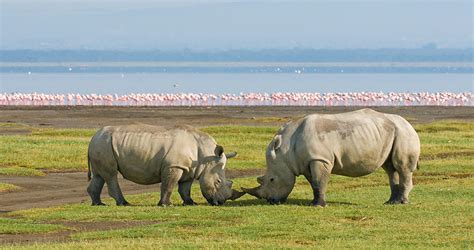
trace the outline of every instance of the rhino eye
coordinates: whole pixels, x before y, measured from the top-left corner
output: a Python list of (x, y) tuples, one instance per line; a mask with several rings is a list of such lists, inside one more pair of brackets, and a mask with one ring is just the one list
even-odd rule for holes
[(221, 180), (219, 179), (217, 179), (217, 183), (220, 184), (221, 182)]
[(274, 180), (274, 178), (270, 178), (270, 181), (273, 182)]

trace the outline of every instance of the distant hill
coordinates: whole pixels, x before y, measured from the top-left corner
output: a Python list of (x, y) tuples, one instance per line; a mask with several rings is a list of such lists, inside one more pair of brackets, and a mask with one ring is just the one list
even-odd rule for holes
[(427, 47), (429, 48), (407, 49), (354, 49), (346, 50), (324, 49), (300, 49), (278, 50), (271, 49), (265, 50), (239, 50), (217, 51), (192, 51), (188, 50), (178, 51), (111, 51), (86, 50), (0, 50), (0, 62), (69, 62), (80, 61), (97, 62), (160, 61), (193, 62), (191, 61), (210, 62), (328, 62), (473, 62), (474, 49), (470, 48), (466, 49), (442, 49)]

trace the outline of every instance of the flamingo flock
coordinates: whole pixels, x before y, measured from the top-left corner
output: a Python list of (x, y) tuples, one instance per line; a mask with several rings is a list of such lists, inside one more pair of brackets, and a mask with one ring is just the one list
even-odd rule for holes
[(75, 105), (94, 106), (208, 106), (265, 106), (278, 105), (301, 106), (412, 106), (423, 105), (446, 106), (474, 106), (472, 92), (455, 93), (445, 92), (430, 93), (426, 92), (413, 93), (407, 92), (402, 93), (364, 92), (315, 93), (296, 93), (290, 92), (284, 93), (278, 92), (276, 93), (251, 93), (227, 94), (181, 93), (176, 94), (166, 93), (147, 93), (122, 95), (112, 94), (76, 94), (72, 93), (64, 94), (22, 93), (0, 93), (0, 105), (13, 106), (71, 106)]

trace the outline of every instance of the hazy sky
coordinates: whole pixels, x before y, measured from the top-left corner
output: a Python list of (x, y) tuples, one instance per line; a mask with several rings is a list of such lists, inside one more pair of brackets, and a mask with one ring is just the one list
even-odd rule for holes
[(399, 0), (359, 1), (222, 1), (211, 0), (205, 1), (139, 1), (59, 0), (0, 0), (1, 16), (1, 49), (27, 49), (124, 49), (135, 50), (158, 49), (167, 50), (171, 49), (218, 50), (233, 49), (288, 48), (300, 47), (311, 48), (382, 48), (386, 47), (405, 48), (419, 47), (434, 42), (440, 47), (464, 48), (473, 46), (473, 4), (472, 0), (420, 1)]

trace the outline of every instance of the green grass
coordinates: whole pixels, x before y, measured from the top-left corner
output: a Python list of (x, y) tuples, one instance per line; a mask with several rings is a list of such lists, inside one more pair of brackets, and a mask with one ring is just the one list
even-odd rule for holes
[(14, 166), (16, 167), (0, 167), (0, 175), (4, 175), (23, 176), (44, 176), (45, 174), (44, 172), (31, 168), (22, 167), (18, 167)]
[(4, 218), (0, 217), (0, 234), (17, 234), (34, 233), (38, 233), (53, 232), (63, 230), (67, 228), (61, 225), (47, 224), (34, 222), (30, 220), (21, 220), (8, 218)]
[[(96, 129), (49, 129), (31, 128), (32, 133), (28, 135), (18, 135), (0, 136), (0, 175), (9, 175), (13, 174), (22, 175), (37, 175), (42, 174), (36, 170), (63, 171), (85, 171), (87, 167), (86, 157), (88, 144)], [(238, 151), (238, 157), (229, 161), (227, 167), (238, 169), (264, 167), (265, 163), (263, 157), (266, 145), (271, 139), (277, 128), (271, 127), (225, 126), (227, 127), (212, 127), (202, 128), (203, 131), (211, 134), (216, 140), (220, 144), (224, 146), (226, 151)]]
[(60, 170), (83, 170), (87, 168), (86, 159), (87, 145), (95, 130), (89, 130), (67, 129), (62, 130), (44, 129), (34, 129), (31, 135), (26, 135), (0, 136), (0, 143), (3, 147), (0, 147), (0, 167), (17, 167), (35, 169)]
[(240, 126), (221, 126), (217, 127), (210, 127), (204, 128), (201, 130), (212, 135), (219, 144), (223, 145), (226, 151), (234, 151), (238, 152), (238, 157), (228, 161), (227, 166), (229, 168), (236, 169), (261, 168), (265, 167), (265, 160), (264, 156), (267, 145), (270, 142), (278, 128), (276, 127), (262, 127)]
[(0, 183), (0, 193), (4, 192), (8, 192), (15, 191), (21, 189), (21, 188), (15, 185), (6, 183)]
[[(411, 204), (395, 206), (383, 205), (389, 196), (388, 180), (382, 168), (370, 175), (358, 178), (331, 176), (327, 197), (329, 204), (327, 208), (315, 208), (307, 205), (312, 198), (312, 191), (305, 179), (300, 177), (286, 205), (273, 206), (247, 195), (236, 201), (227, 202), (223, 207), (209, 207), (200, 193), (198, 183), (193, 184), (192, 196), (199, 205), (195, 207), (176, 206), (164, 208), (155, 206), (159, 197), (159, 193), (149, 193), (125, 197), (134, 205), (130, 207), (116, 207), (111, 199), (103, 199), (110, 206), (102, 207), (90, 207), (89, 202), (48, 208), (24, 210), (3, 214), (7, 218), (0, 220), (0, 233), (11, 233), (52, 232), (69, 229), (54, 224), (64, 222), (86, 222), (95, 223), (121, 221), (146, 221), (151, 223), (145, 225), (111, 230), (91, 231), (74, 231), (67, 242), (57, 243), (39, 243), (26, 246), (32, 248), (157, 248), (305, 248), (309, 247), (326, 248), (471, 248), (474, 243), (472, 235), (474, 231), (474, 123), (459, 121), (444, 121), (416, 126), (422, 142), (421, 169), (415, 172), (414, 180), (415, 186), (410, 196)], [(0, 144), (17, 137), (19, 147), (0, 148), (0, 164), (5, 159), (12, 159), (6, 166), (39, 169), (34, 163), (56, 162), (49, 169), (66, 169), (85, 169), (85, 148), (93, 130), (54, 130), (36, 129), (29, 135), (0, 137)], [(229, 168), (255, 168), (264, 166), (264, 150), (277, 128), (268, 127), (226, 126), (203, 128), (229, 151), (238, 151), (240, 156), (229, 161)], [(35, 141), (40, 145), (49, 145), (46, 141), (65, 147), (63, 153), (52, 152), (46, 147), (37, 147), (34, 155), (25, 154), (16, 158), (7, 156), (13, 149), (21, 151), (31, 147), (30, 141)], [(252, 187), (257, 185), (255, 177), (234, 179), (234, 187)], [(171, 198), (176, 205), (182, 203), (176, 191)], [(82, 148), (77, 150), (65, 142)]]
[[(11, 213), (19, 221), (39, 222), (56, 221), (88, 221), (92, 222), (131, 221), (153, 221), (150, 225), (104, 231), (74, 233), (71, 237), (71, 242), (58, 245), (51, 243), (40, 246), (75, 247), (82, 245), (99, 246), (108, 243), (113, 247), (121, 247), (124, 243), (139, 247), (155, 245), (163, 247), (284, 247), (349, 247), (398, 248), (443, 247), (466, 248), (474, 243), (470, 236), (473, 229), (472, 220), (474, 216), (474, 182), (472, 178), (463, 178), (449, 177), (439, 181), (429, 181), (415, 186), (411, 196), (412, 203), (408, 205), (391, 206), (381, 204), (388, 198), (389, 190), (384, 176), (376, 174), (361, 178), (350, 178), (335, 176), (330, 183), (328, 196), (329, 206), (323, 209), (307, 206), (311, 199), (311, 190), (304, 178), (299, 178), (296, 186), (289, 198), (288, 204), (273, 206), (249, 196), (242, 197), (239, 201), (229, 202), (223, 207), (213, 207), (206, 205), (204, 200), (199, 194), (198, 185), (193, 186), (193, 196), (200, 205), (195, 207), (176, 206), (164, 208), (155, 206), (158, 196), (155, 192), (127, 197), (134, 206), (128, 207), (117, 207), (113, 205), (105, 207), (92, 207), (88, 204), (79, 204), (50, 208), (28, 210)], [(236, 186), (254, 186), (256, 182), (253, 178), (235, 179)], [(179, 196), (175, 193), (172, 198), (179, 203)], [(106, 199), (107, 204), (114, 204), (110, 199)]]
[[(45, 129), (27, 127), (31, 130), (31, 134), (24, 135), (0, 136), (0, 174), (35, 175), (41, 174), (38, 170), (61, 171), (85, 171), (87, 167), (86, 158), (87, 144), (97, 129)], [(443, 121), (434, 123), (415, 125), (422, 142), (421, 160), (423, 165), (435, 165), (454, 160), (463, 166), (473, 162), (474, 152), (474, 123), (462, 121)], [(279, 127), (243, 126), (218, 126), (202, 128), (202, 130), (212, 135), (219, 144), (223, 145), (226, 151), (238, 151), (238, 157), (229, 161), (227, 168), (242, 169), (261, 168), (265, 166), (265, 148)], [(0, 127), (16, 127), (12, 124), (0, 124)]]

